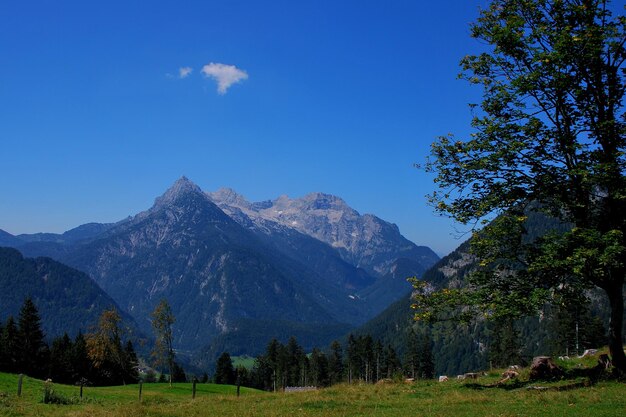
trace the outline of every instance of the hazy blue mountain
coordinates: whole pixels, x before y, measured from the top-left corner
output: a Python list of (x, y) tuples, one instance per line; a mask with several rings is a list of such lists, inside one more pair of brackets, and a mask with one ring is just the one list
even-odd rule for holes
[(377, 279), (377, 281), (370, 286), (358, 292), (357, 296), (362, 299), (377, 312), (381, 312), (399, 299), (402, 298), (411, 291), (412, 287), (406, 278), (424, 275), (423, 265), (414, 259), (400, 258), (395, 260), (391, 267), (389, 272), (384, 276)]
[(337, 286), (345, 284), (327, 281), (295, 259), (288, 258), (225, 214), (192, 182), (183, 177), (155, 201), (152, 208), (114, 226), (94, 240), (76, 246), (64, 259), (69, 264), (87, 272), (124, 308), (132, 314), (144, 330), (150, 330), (149, 314), (161, 298), (167, 298), (178, 321), (174, 327), (177, 348), (194, 350), (207, 345), (217, 336), (226, 333), (237, 334), (241, 323), (254, 321), (292, 323), (294, 328), (308, 323), (323, 327), (335, 328), (342, 323), (357, 324), (371, 317), (365, 304), (350, 298)]
[(0, 230), (0, 246), (3, 246), (14, 247), (20, 244), (21, 242), (18, 238), (11, 234), (1, 229)]
[(320, 346), (368, 320), (409, 290), (406, 277), (420, 274), (438, 258), (430, 249), (417, 246), (402, 237), (396, 226), (369, 215), (362, 216), (336, 197), (315, 193), (295, 201), (282, 197), (272, 202), (249, 203), (230, 189), (208, 194), (183, 176), (157, 200), (150, 209), (113, 224), (88, 223), (61, 234), (41, 233), (15, 236), (0, 233), (0, 240), (30, 256), (50, 256), (87, 273), (125, 310), (131, 314), (145, 333), (150, 334), (150, 312), (163, 297), (169, 301), (177, 320), (174, 327), (176, 344), (181, 353), (203, 350), (205, 359), (225, 345), (230, 352), (253, 353), (262, 349), (270, 338), (293, 334), (307, 346)]
[(102, 311), (114, 307), (121, 312), (127, 325), (136, 328), (131, 318), (122, 311), (113, 300), (86, 274), (48, 258), (26, 259), (18, 250), (0, 246), (0, 321), (4, 322), (10, 314), (16, 318), (25, 299), (30, 296), (38, 308), (42, 321), (42, 327), (48, 338), (60, 336), (65, 332), (73, 336), (80, 330), (86, 333), (96, 323)]
[(38, 257), (43, 256), (50, 257), (54, 259), (61, 259), (73, 250), (74, 246), (79, 243), (90, 240), (104, 233), (116, 224), (88, 223), (67, 231), (61, 234), (49, 233), (22, 234), (14, 236), (0, 230), (0, 245), (16, 248), (25, 256), (30, 257)]

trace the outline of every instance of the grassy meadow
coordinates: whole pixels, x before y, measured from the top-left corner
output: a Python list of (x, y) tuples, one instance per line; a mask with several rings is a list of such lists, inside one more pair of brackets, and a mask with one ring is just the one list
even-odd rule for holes
[(114, 387), (85, 387), (83, 399), (79, 400), (79, 387), (53, 384), (54, 395), (59, 396), (70, 404), (43, 404), (44, 382), (24, 376), (22, 396), (17, 398), (17, 375), (0, 373), (0, 416), (182, 416), (401, 416), (626, 416), (626, 386), (623, 382), (607, 381), (580, 388), (557, 390), (577, 381), (565, 381), (536, 384), (548, 389), (528, 389), (529, 383), (514, 383), (493, 387), (486, 387), (500, 380), (499, 374), (495, 372), (472, 382), (452, 380), (441, 383), (434, 381), (420, 381), (413, 383), (396, 383), (339, 385), (311, 392), (289, 393), (267, 393), (241, 387), (241, 396), (237, 399), (235, 387), (210, 384), (198, 384), (196, 398), (192, 399), (192, 384), (176, 384), (171, 388), (166, 384), (144, 384), (142, 403), (138, 398), (138, 385)]

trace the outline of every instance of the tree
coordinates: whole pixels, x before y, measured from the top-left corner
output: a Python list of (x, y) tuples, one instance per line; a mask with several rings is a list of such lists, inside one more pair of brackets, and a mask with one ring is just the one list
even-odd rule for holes
[(214, 379), (216, 384), (227, 384), (231, 385), (235, 383), (235, 377), (236, 379), (235, 371), (230, 354), (227, 352), (223, 352), (218, 359), (216, 365), (216, 370)]
[(329, 382), (332, 386), (332, 384), (340, 382), (342, 379), (344, 369), (343, 364), (343, 351), (340, 343), (336, 340), (331, 343), (330, 350), (331, 350), (328, 361), (329, 373)]
[[(463, 58), (461, 77), (483, 87), (483, 100), (472, 121), (475, 131), (468, 140), (457, 140), (451, 136), (441, 137), (433, 144), (427, 170), (435, 173), (439, 189), (429, 197), (437, 210), (462, 223), (474, 225), (473, 250), (482, 267), (471, 276), (469, 288), (434, 291), (418, 281), (417, 318), (433, 318), (442, 311), (442, 306), (465, 306), (462, 313), (481, 313), (491, 317), (528, 315), (535, 312), (553, 297), (566, 293), (579, 294), (595, 286), (606, 292), (610, 304), (609, 347), (614, 366), (626, 372), (626, 357), (623, 350), (622, 327), (624, 308), (623, 291), (626, 262), (626, 181), (625, 177), (626, 119), (623, 103), (625, 90), (626, 18), (613, 18), (608, 0), (494, 0), (472, 27), (472, 36), (493, 47), (488, 52)], [(559, 226), (539, 237), (530, 236), (525, 229), (526, 216), (534, 212), (541, 212), (559, 221)]]
[(125, 376), (124, 374), (124, 379), (134, 383), (139, 381), (139, 373), (138, 369), (139, 365), (138, 359), (132, 343), (129, 339), (125, 344), (123, 355), (125, 365), (124, 368)]
[(151, 355), (154, 357), (156, 366), (168, 366), (170, 377), (170, 387), (172, 383), (173, 367), (175, 355), (173, 348), (173, 337), (172, 326), (175, 321), (175, 319), (167, 300), (162, 299), (151, 314), (152, 320), (152, 326), (154, 330), (156, 339), (154, 349)]
[(88, 333), (85, 337), (87, 352), (88, 356), (94, 367), (98, 372), (98, 383), (107, 384), (116, 384), (121, 383), (125, 385), (128, 382), (135, 382), (134, 378), (128, 379), (131, 372), (132, 364), (127, 354), (122, 347), (120, 326), (121, 318), (115, 307), (102, 312), (97, 326), (92, 333)]
[(173, 382), (183, 382), (183, 383), (187, 381), (187, 377), (183, 367), (175, 361), (172, 364), (172, 372), (170, 378), (170, 384)]
[(433, 356), (432, 344), (430, 336), (430, 333), (427, 329), (422, 336), (420, 352), (419, 353), (419, 377), (423, 379), (430, 379), (434, 378), (435, 372), (435, 366)]
[(81, 331), (79, 331), (74, 340), (72, 351), (72, 357), (71, 361), (75, 372), (74, 378), (74, 382), (82, 380), (93, 382), (94, 377), (93, 372), (93, 367), (89, 357), (86, 340)]
[(73, 346), (72, 342), (67, 333), (62, 336), (53, 340), (50, 349), (49, 372), (48, 376), (56, 382), (67, 384), (72, 384), (78, 380), (74, 380), (75, 374), (74, 365), (72, 361)]
[(18, 329), (15, 323), (13, 316), (9, 316), (0, 336), (0, 343), (3, 353), (0, 357), (0, 369), (4, 372), (10, 372), (12, 373), (17, 371), (18, 356), (18, 341), (19, 337), (18, 333)]
[(18, 324), (17, 354), (18, 358), (18, 370), (34, 377), (43, 377), (45, 373), (45, 365), (47, 353), (47, 347), (44, 341), (44, 334), (41, 328), (41, 320), (37, 309), (31, 298), (26, 298), (19, 313)]
[(328, 360), (325, 354), (318, 349), (314, 348), (311, 353), (309, 363), (310, 382), (315, 386), (320, 387), (329, 386), (328, 364)]
[(492, 365), (497, 368), (501, 368), (521, 363), (521, 356), (520, 335), (518, 330), (516, 329), (515, 324), (512, 320), (497, 319), (492, 322), (491, 335), (489, 347), (489, 359)]
[(420, 340), (414, 328), (412, 326), (408, 328), (406, 338), (406, 349), (404, 353), (404, 364), (405, 372), (412, 378), (416, 378), (419, 376), (420, 358)]

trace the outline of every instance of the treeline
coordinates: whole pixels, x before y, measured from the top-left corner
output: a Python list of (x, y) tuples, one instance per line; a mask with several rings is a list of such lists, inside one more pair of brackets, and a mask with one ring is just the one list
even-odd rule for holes
[(48, 345), (41, 327), (41, 321), (37, 308), (31, 299), (27, 298), (21, 307), (17, 322), (11, 315), (0, 327), (0, 372), (22, 373), (32, 377), (43, 379), (49, 378), (56, 382), (68, 384), (117, 385), (137, 382), (139, 378), (137, 357), (132, 342), (122, 340), (120, 326), (121, 318), (115, 310), (107, 310), (102, 313), (97, 327), (92, 332), (83, 335), (80, 331), (73, 340), (66, 334), (56, 338)]
[(369, 335), (349, 335), (345, 344), (335, 341), (324, 351), (314, 348), (308, 355), (295, 337), (291, 337), (285, 345), (275, 339), (269, 342), (264, 353), (257, 357), (251, 370), (241, 366), (234, 369), (229, 353), (223, 353), (217, 361), (214, 381), (218, 383), (243, 385), (270, 391), (281, 390), (289, 386), (309, 386), (324, 387), (343, 382), (352, 383), (358, 381), (368, 383), (375, 383), (383, 379), (402, 379), (406, 378), (431, 379), (435, 376), (431, 341), (428, 334), (413, 333), (408, 339), (405, 353), (401, 358), (391, 345), (383, 345), (379, 340), (375, 340)]

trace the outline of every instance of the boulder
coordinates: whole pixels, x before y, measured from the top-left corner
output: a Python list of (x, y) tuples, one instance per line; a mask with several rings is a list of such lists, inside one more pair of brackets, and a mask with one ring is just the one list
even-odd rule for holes
[(534, 357), (530, 369), (530, 380), (546, 380), (557, 379), (563, 376), (563, 371), (554, 361), (551, 357), (544, 356)]

